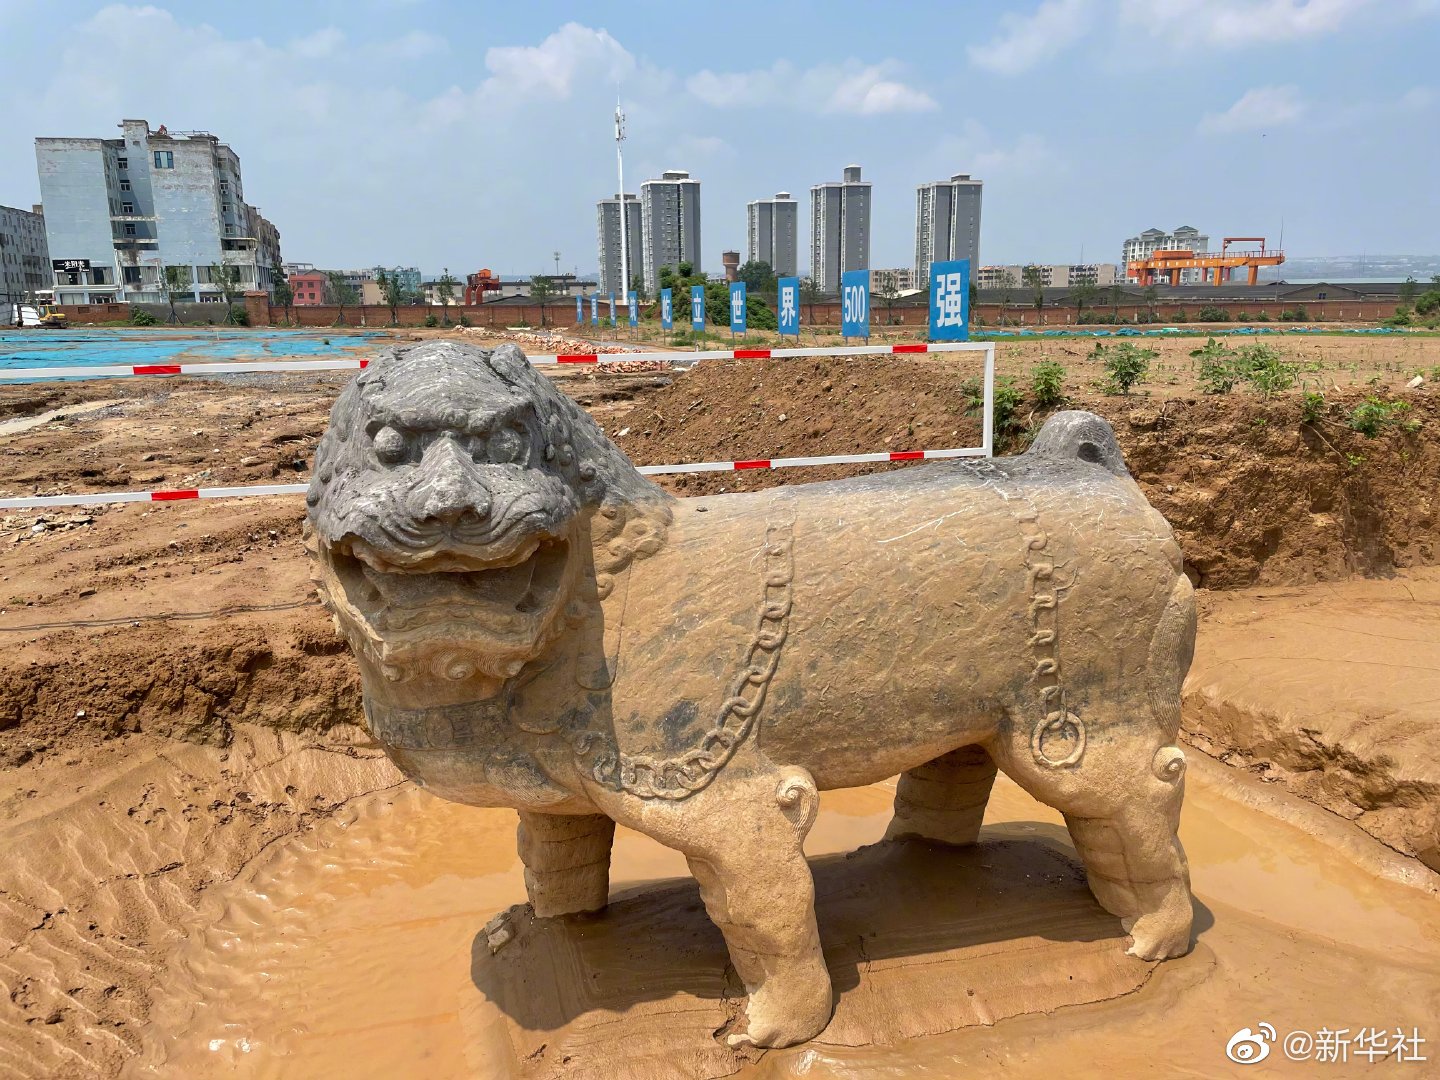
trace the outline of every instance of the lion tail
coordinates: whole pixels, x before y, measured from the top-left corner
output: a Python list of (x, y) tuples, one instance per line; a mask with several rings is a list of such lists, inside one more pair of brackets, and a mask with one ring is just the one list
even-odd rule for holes
[(1033, 455), (1050, 459), (1079, 460), (1097, 464), (1116, 476), (1131, 477), (1111, 426), (1105, 419), (1091, 412), (1076, 410), (1066, 410), (1054, 414), (1044, 424), (1027, 451), (1026, 456)]

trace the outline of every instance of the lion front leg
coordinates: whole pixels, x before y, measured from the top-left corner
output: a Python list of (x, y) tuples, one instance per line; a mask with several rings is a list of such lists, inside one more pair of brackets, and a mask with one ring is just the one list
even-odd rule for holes
[(553, 815), (521, 811), (518, 833), (518, 851), (525, 868), (524, 877), (528, 898), (537, 916), (548, 917), (601, 910), (607, 905), (610, 858), (615, 826), (614, 820), (602, 815)]
[(786, 1047), (815, 1037), (827, 1025), (833, 1010), (832, 986), (821, 948), (815, 914), (813, 879), (802, 848), (819, 803), (813, 778), (802, 768), (786, 768), (739, 785), (720, 780), (716, 786), (725, 797), (728, 825), (721, 842), (685, 852), (709, 915), (724, 936), (731, 960), (747, 991), (746, 1029), (728, 1036), (729, 1045), (751, 1044), (772, 1048)]

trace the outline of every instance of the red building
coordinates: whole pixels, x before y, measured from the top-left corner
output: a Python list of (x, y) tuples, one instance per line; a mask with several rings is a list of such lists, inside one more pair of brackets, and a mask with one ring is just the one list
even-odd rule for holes
[(313, 306), (327, 303), (327, 277), (322, 271), (302, 271), (289, 274), (288, 281), (294, 296), (294, 306)]

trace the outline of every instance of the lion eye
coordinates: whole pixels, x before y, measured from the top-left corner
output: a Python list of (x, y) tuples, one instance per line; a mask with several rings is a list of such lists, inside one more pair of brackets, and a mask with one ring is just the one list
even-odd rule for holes
[(374, 436), (374, 446), (377, 457), (383, 462), (389, 464), (396, 464), (404, 460), (407, 455), (407, 447), (405, 438), (399, 431), (390, 427), (384, 427)]
[(487, 448), (490, 460), (495, 463), (515, 463), (524, 455), (525, 441), (521, 433), (512, 428), (502, 428), (489, 435)]

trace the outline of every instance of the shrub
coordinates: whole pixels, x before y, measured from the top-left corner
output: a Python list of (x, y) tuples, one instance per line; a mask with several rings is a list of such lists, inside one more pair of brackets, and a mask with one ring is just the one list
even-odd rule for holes
[(1097, 343), (1090, 358), (1102, 362), (1106, 375), (1105, 388), (1108, 393), (1128, 394), (1133, 385), (1146, 379), (1150, 362), (1157, 354), (1154, 349), (1142, 348), (1130, 342), (1122, 342), (1108, 346)]
[(1323, 393), (1311, 391), (1307, 391), (1303, 396), (1301, 408), (1301, 416), (1302, 422), (1313, 425), (1317, 423), (1322, 417), (1327, 404)]
[(1057, 407), (1065, 401), (1063, 385), (1067, 370), (1060, 364), (1052, 361), (1045, 361), (1032, 368), (1032, 392), (1037, 408), (1050, 408)]
[(462, 313), (458, 320), (458, 325), (464, 327), (469, 327), (472, 325), (467, 315)]
[(157, 320), (155, 316), (148, 311), (144, 309), (136, 307), (131, 309), (129, 320), (130, 325), (135, 326), (152, 326), (157, 324)]
[(1418, 420), (1404, 418), (1411, 406), (1406, 402), (1388, 402), (1373, 396), (1351, 411), (1349, 418), (1349, 428), (1370, 438), (1375, 438), (1385, 429), (1398, 427), (1408, 431), (1417, 431), (1420, 425)]
[(1440, 289), (1431, 289), (1416, 299), (1413, 305), (1416, 313), (1427, 316), (1436, 313), (1440, 313)]
[(1198, 379), (1204, 386), (1207, 393), (1220, 394), (1230, 393), (1241, 377), (1236, 365), (1236, 356), (1228, 346), (1209, 337), (1205, 346), (1191, 351), (1190, 355), (1200, 360)]
[(1403, 307), (1397, 307), (1394, 315), (1383, 320), (1382, 325), (1389, 327), (1407, 327), (1412, 324), (1412, 320), (1409, 311)]
[(1297, 380), (1297, 368), (1282, 358), (1277, 350), (1267, 344), (1255, 343), (1241, 347), (1236, 352), (1235, 361), (1237, 369), (1243, 377), (1262, 393), (1267, 395), (1293, 387)]
[(1176, 309), (1172, 314), (1170, 320), (1171, 321), (1179, 323), (1183, 323), (1187, 321), (1187, 313), (1182, 309)]
[(1263, 322), (1268, 322), (1273, 321), (1271, 315), (1267, 312), (1262, 311), (1256, 318), (1256, 321)]
[(1251, 318), (1250, 313), (1243, 311), (1237, 313), (1236, 320), (1240, 322), (1249, 322)]
[(225, 320), (228, 324), (236, 326), (249, 326), (250, 322), (248, 312), (242, 308), (233, 308), (228, 312)]
[(1208, 322), (1226, 322), (1230, 320), (1228, 314), (1223, 308), (1213, 305), (1207, 305), (1200, 308), (1197, 315), (1197, 321)]
[(1013, 378), (1004, 378), (996, 381), (993, 393), (993, 428), (996, 435), (1002, 435), (1017, 425), (1016, 417), (1023, 398), (1022, 393), (1015, 387)]
[(1282, 321), (1301, 322), (1309, 320), (1307, 309), (1302, 305), (1296, 305), (1295, 307), (1283, 310), (1280, 317)]
[(426, 315), (422, 325), (428, 328), (433, 328), (439, 326), (439, 319), (432, 313)]

